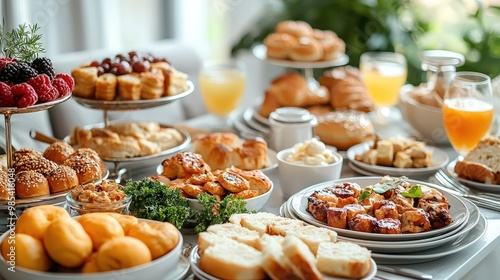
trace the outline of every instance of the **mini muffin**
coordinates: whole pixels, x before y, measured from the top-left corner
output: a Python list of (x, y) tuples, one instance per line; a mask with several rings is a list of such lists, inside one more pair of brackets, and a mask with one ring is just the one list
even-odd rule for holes
[(20, 233), (24, 233), (32, 236), (40, 240), (41, 240), (44, 232), (49, 224), (56, 220), (60, 218), (70, 218), (69, 213), (63, 208), (58, 206), (48, 205), (41, 205), (28, 208), (22, 213), (16, 223), (16, 234)]
[(50, 190), (48, 182), (46, 178), (42, 174), (38, 172), (33, 170), (27, 171), (21, 171), (15, 175), (15, 182), (16, 196), (22, 199), (42, 196), (50, 194)]
[(62, 141), (58, 141), (49, 145), (45, 150), (43, 154), (43, 157), (54, 162), (58, 164), (62, 164), (65, 160), (69, 158), (69, 157), (74, 151), (73, 147), (67, 143)]
[(172, 250), (179, 242), (179, 236), (177, 228), (173, 225), (167, 222), (163, 223), (155, 223), (139, 222), (139, 223), (131, 227), (128, 233), (129, 236), (136, 238), (144, 242), (151, 252), (153, 259), (156, 259), (166, 254)]
[(89, 213), (81, 216), (78, 221), (83, 227), (92, 240), (94, 250), (98, 250), (102, 244), (103, 244), (107, 241), (117, 237), (123, 237), (124, 233), (123, 229), (118, 221), (112, 217), (104, 213)]
[(118, 237), (105, 242), (99, 249), (97, 253), (97, 261), (98, 267), (101, 272), (110, 271), (128, 268), (144, 264), (151, 262), (152, 259), (150, 251), (146, 245), (141, 241), (135, 238), (127, 236), (122, 237)]
[(72, 189), (79, 185), (79, 180), (76, 171), (70, 167), (65, 165), (60, 165), (59, 167), (47, 176), (47, 179), (51, 193), (55, 193)]

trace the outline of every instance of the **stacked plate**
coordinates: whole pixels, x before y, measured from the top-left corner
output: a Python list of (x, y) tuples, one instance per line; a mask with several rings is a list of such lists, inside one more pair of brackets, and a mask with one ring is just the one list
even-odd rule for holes
[(449, 158), (446, 152), (436, 147), (426, 146), (426, 149), (432, 154), (432, 166), (425, 168), (399, 168), (376, 165), (372, 165), (356, 160), (356, 156), (364, 153), (372, 148), (373, 142), (370, 141), (353, 146), (347, 150), (347, 157), (349, 160), (349, 166), (358, 173), (369, 176), (381, 175), (400, 176), (405, 176), (409, 178), (417, 178), (421, 179), (430, 177), (440, 169), (446, 166), (449, 162)]
[(346, 182), (357, 183), (362, 187), (378, 183), (382, 177), (353, 177), (316, 184), (301, 191), (290, 197), (280, 208), (280, 215), (287, 217), (301, 220), (306, 223), (331, 229), (337, 232), (339, 240), (353, 242), (365, 247), (372, 251), (372, 258), (379, 264), (407, 264), (427, 262), (458, 252), (472, 245), (484, 235), (486, 228), (486, 221), (475, 205), (468, 201), (449, 193), (443, 188), (433, 184), (414, 180), (407, 180), (413, 184), (422, 184), (438, 190), (448, 199), (453, 223), (442, 228), (419, 233), (401, 234), (384, 234), (360, 232), (346, 229), (333, 228), (322, 222), (317, 220), (306, 210), (308, 197), (315, 191), (339, 183)]
[(245, 109), (240, 110), (236, 112), (229, 117), (230, 126), (241, 135), (257, 135), (266, 138), (270, 132), (270, 128), (268, 119), (258, 114), (258, 108), (259, 104)]

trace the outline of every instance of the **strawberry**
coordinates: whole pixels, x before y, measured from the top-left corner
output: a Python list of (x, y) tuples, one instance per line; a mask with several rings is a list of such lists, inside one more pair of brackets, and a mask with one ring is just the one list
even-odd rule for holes
[(17, 102), (16, 99), (11, 91), (11, 89), (9, 85), (3, 82), (0, 82), (0, 107), (11, 107), (16, 106)]
[(65, 73), (59, 73), (57, 74), (56, 74), (55, 78), (61, 78), (66, 82), (69, 87), (71, 93), (74, 89), (75, 83), (73, 78), (72, 76)]
[(60, 77), (56, 77), (52, 82), (52, 86), (56, 88), (60, 96), (65, 96), (71, 92), (70, 87), (64, 79)]
[(14, 96), (19, 98), (17, 104), (18, 107), (26, 107), (31, 106), (37, 103), (38, 99), (38, 96), (35, 90), (32, 86), (25, 82), (22, 83), (18, 84), (17, 84), (11, 87), (11, 92), (12, 92)]
[(46, 95), (51, 89), (51, 83), (50, 78), (48, 75), (44, 74), (40, 74), (40, 75), (30, 78), (27, 82), (34, 88), (36, 92), (39, 96), (44, 95)]

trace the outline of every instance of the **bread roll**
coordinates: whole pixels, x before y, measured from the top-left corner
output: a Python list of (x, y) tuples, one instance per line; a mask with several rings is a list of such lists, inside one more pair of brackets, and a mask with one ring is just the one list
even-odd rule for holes
[(92, 240), (93, 248), (96, 252), (105, 242), (114, 238), (121, 237), (125, 236), (123, 229), (119, 222), (114, 218), (104, 213), (88, 213), (81, 216), (78, 221)]
[(298, 43), (297, 38), (290, 34), (286, 33), (272, 33), (267, 35), (263, 42), (266, 47), (267, 51), (267, 57), (271, 58), (282, 59), (288, 59), (290, 50), (294, 45)]
[(95, 99), (102, 100), (112, 101), (116, 98), (117, 86), (117, 76), (111, 73), (105, 73), (103, 74), (97, 78), (96, 82)]
[(50, 194), (50, 190), (48, 182), (46, 178), (40, 173), (36, 171), (31, 170), (27, 171), (21, 171), (15, 175), (15, 182), (16, 196), (19, 198), (29, 198), (48, 195)]
[(323, 48), (321, 44), (315, 39), (311, 37), (300, 37), (296, 44), (292, 45), (291, 50), (290, 48), (289, 55), (290, 59), (297, 61), (305, 61), (309, 62), (313, 61), (317, 61), (323, 58)]
[(88, 157), (78, 156), (72, 156), (63, 163), (75, 170), (79, 181), (79, 184), (83, 184), (96, 181), (102, 178), (102, 173), (101, 166), (93, 159)]
[(109, 215), (118, 221), (118, 223), (122, 226), (123, 232), (124, 230), (125, 235), (128, 235), (128, 232), (132, 226), (136, 225), (139, 221), (135, 216), (127, 215), (111, 212), (106, 212), (107, 215)]
[(31, 149), (22, 148), (14, 152), (13, 157), (13, 167), (16, 173), (23, 171), (36, 171), (46, 176), (57, 168), (57, 164), (45, 158), (42, 153), (35, 151)]
[(65, 142), (61, 141), (57, 141), (55, 142), (50, 144), (45, 150), (43, 154), (43, 157), (58, 164), (63, 164), (64, 161), (74, 152), (74, 148), (72, 146)]
[(71, 71), (71, 74), (75, 82), (75, 86), (72, 94), (77, 97), (80, 97), (92, 99), (95, 98), (96, 83), (98, 76), (98, 71), (97, 67), (82, 67), (80, 68), (76, 68)]
[(277, 96), (272, 92), (268, 90), (267, 89), (264, 95), (264, 99), (258, 110), (258, 114), (266, 119), (269, 118), (270, 114), (278, 108), (282, 107), (281, 106)]
[(79, 180), (76, 171), (70, 167), (64, 165), (57, 166), (59, 167), (47, 176), (47, 180), (49, 185), (50, 193), (55, 193), (70, 190), (79, 185)]
[(8, 200), (11, 198), (11, 194), (9, 192), (9, 188), (8, 175), (6, 171), (0, 170), (0, 201), (4, 200)]
[(136, 238), (144, 243), (149, 249), (151, 253), (153, 260), (163, 256), (169, 252), (176, 247), (179, 242), (179, 232), (176, 227), (172, 224), (167, 222), (161, 223), (156, 223), (140, 222), (130, 228), (128, 232), (128, 236)]
[(60, 218), (70, 218), (69, 213), (63, 208), (58, 206), (48, 205), (41, 205), (39, 206), (34, 206), (27, 209), (20, 215), (16, 223), (16, 233), (24, 233), (32, 236), (42, 241), (43, 234), (49, 224), (56, 220)]
[(317, 268), (323, 273), (332, 276), (350, 278), (362, 278), (371, 270), (371, 255), (369, 250), (354, 243), (344, 242), (339, 242), (335, 243), (331, 242), (324, 242), (319, 245), (317, 256)]
[(346, 150), (352, 146), (363, 142), (375, 139), (375, 133), (373, 125), (365, 113), (352, 111), (334, 111), (329, 113), (323, 114), (317, 116), (318, 124), (314, 129), (315, 133), (320, 139), (324, 143), (328, 145), (334, 146), (339, 150)]
[(267, 90), (269, 92), (275, 96), (281, 107), (303, 107), (326, 104), (330, 101), (330, 95), (326, 87), (321, 86), (314, 91), (310, 90), (304, 77), (298, 73), (294, 72), (287, 72), (270, 81), (271, 83)]
[(97, 252), (94, 252), (89, 256), (82, 267), (80, 272), (83, 273), (93, 273), (100, 272), (98, 267), (97, 258)]
[(103, 272), (128, 268), (148, 263), (152, 260), (151, 254), (148, 248), (144, 243), (137, 239), (132, 237), (125, 236), (123, 237), (117, 237), (106, 242), (98, 249), (97, 261), (99, 270)]
[(322, 60), (334, 60), (342, 56), (345, 52), (345, 42), (339, 38), (338, 38), (337, 34), (332, 31), (315, 29), (313, 32), (313, 37), (318, 40), (323, 50), (323, 55)]
[(309, 23), (303, 21), (299, 21), (287, 20), (286, 21), (282, 21), (277, 24), (275, 30), (278, 33), (286, 33), (291, 35), (297, 38), (303, 37), (307, 37), (312, 36), (313, 30)]
[(14, 248), (15, 260), (15, 265), (21, 267), (38, 271), (48, 271), (52, 266), (53, 262), (45, 251), (42, 242), (38, 239), (26, 234), (18, 233), (13, 236), (15, 242), (11, 244), (11, 236), (4, 238), (0, 248), (1, 253), (5, 261), (10, 259), (12, 248)]

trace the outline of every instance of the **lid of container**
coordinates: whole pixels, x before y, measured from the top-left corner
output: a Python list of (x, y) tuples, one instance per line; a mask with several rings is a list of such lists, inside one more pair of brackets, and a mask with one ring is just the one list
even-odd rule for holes
[(443, 50), (429, 50), (422, 52), (421, 57), (422, 62), (431, 65), (435, 65), (439, 66), (444, 65), (448, 65), (457, 67), (463, 65), (465, 61), (465, 59), (463, 55), (455, 52)]
[(274, 120), (279, 122), (290, 123), (302, 123), (311, 121), (314, 117), (307, 109), (295, 107), (282, 107), (275, 110), (275, 111), (270, 114), (270, 118)]

